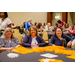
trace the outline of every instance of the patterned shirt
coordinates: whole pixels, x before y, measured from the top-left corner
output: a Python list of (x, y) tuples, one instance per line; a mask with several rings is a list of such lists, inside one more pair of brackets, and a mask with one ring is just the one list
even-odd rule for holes
[[(11, 47), (9, 42), (8, 42), (7, 38), (0, 38), (0, 47), (4, 47), (7, 48)], [(13, 37), (15, 38), (12, 38), (12, 46), (14, 49), (17, 45), (21, 45), (20, 44), (17, 38)]]

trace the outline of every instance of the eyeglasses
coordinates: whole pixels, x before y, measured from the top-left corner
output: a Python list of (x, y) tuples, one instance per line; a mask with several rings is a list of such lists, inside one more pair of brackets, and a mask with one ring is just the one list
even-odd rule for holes
[(35, 30), (30, 30), (33, 31), (37, 31)]
[(13, 33), (11, 31), (7, 31), (6, 33)]

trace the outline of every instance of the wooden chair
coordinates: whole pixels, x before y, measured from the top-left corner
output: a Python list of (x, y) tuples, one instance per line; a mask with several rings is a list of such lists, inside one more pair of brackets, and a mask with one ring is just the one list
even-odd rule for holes
[(12, 29), (14, 32), (14, 34), (20, 34), (19, 31), (19, 29)]
[(16, 34), (18, 35), (14, 34), (13, 33), (14, 37), (16, 37), (19, 41), (19, 43), (22, 43), (22, 38), (21, 34)]
[(71, 48), (74, 49), (75, 49), (72, 45), (71, 43)]
[(49, 43), (48, 34), (47, 32), (44, 32), (42, 36), (42, 37), (46, 43)]

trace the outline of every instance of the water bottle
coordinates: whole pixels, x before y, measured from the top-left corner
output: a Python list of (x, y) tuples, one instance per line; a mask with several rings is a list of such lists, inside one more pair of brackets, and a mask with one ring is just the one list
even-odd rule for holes
[(66, 40), (64, 39), (62, 39), (62, 46), (65, 47), (66, 47)]

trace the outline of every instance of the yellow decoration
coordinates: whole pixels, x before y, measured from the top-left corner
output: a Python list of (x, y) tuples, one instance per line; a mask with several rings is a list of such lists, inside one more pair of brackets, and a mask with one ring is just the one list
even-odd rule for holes
[(75, 59), (75, 56), (71, 55), (72, 56), (66, 56), (66, 57), (71, 59)]
[(67, 56), (67, 57), (72, 59), (75, 58), (75, 51), (71, 50), (66, 50), (65, 47), (61, 46), (53, 46), (41, 47), (30, 49), (28, 49), (22, 46), (19, 47), (14, 49), (13, 51), (18, 53), (25, 54), (31, 53), (34, 52), (38, 53), (41, 52), (49, 52), (47, 51), (53, 52), (54, 50), (55, 54), (61, 54), (70, 55), (72, 56)]
[[(52, 60), (54, 59), (49, 59), (48, 63), (49, 62), (64, 62), (62, 60), (58, 60), (56, 59)], [(38, 61), (43, 62), (45, 61), (43, 60), (48, 58), (42, 58), (44, 59), (39, 59)]]

